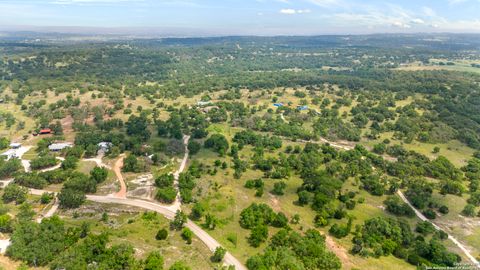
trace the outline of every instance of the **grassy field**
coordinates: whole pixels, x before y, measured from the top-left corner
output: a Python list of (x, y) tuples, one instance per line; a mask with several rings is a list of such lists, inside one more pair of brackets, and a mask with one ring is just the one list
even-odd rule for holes
[[(166, 267), (168, 267), (176, 261), (184, 261), (193, 269), (205, 270), (214, 268), (215, 264), (210, 261), (211, 252), (198, 238), (194, 237), (192, 242), (189, 246), (181, 236), (181, 232), (168, 230), (169, 226), (169, 221), (161, 215), (157, 215), (152, 219), (146, 219), (142, 217), (143, 211), (134, 208), (116, 205), (100, 205), (89, 203), (75, 211), (79, 217), (72, 218), (73, 211), (59, 212), (64, 218), (68, 226), (79, 226), (84, 222), (89, 222), (92, 233), (97, 233), (108, 232), (110, 239), (110, 244), (131, 244), (135, 249), (135, 256), (139, 259), (143, 259), (151, 252), (156, 250), (160, 251), (164, 258)], [(165, 240), (159, 241), (155, 239), (156, 232), (165, 227), (169, 232), (169, 237)], [(108, 222), (101, 221), (101, 217), (103, 212), (108, 212)]]
[(79, 160), (77, 171), (81, 172), (82, 173), (89, 175), (90, 171), (95, 167), (97, 166), (95, 162), (91, 161), (87, 161), (81, 160), (80, 162)]
[[(364, 145), (371, 148), (376, 144), (381, 143), (384, 139), (388, 139), (391, 141), (391, 145), (402, 145), (405, 149), (414, 151), (424, 155), (431, 159), (435, 159), (439, 156), (443, 156), (449, 159), (455, 166), (459, 168), (465, 165), (472, 156), (474, 154), (475, 150), (456, 140), (449, 141), (448, 143), (438, 144), (433, 144), (423, 143), (416, 141), (411, 142), (413, 143), (406, 143), (392, 138), (394, 132), (385, 132), (380, 135), (378, 139), (374, 140), (370, 140), (364, 139), (360, 142)], [(440, 151), (437, 153), (433, 153), (434, 147), (439, 147)]]
[[(478, 61), (458, 60), (454, 61), (450, 61), (446, 59), (431, 59), (431, 64), (425, 65), (421, 65), (423, 64), (417, 62), (409, 65), (397, 68), (397, 70), (413, 71), (428, 70), (444, 70), (464, 72), (480, 73), (480, 68), (472, 67), (471, 64), (478, 64)], [(440, 65), (439, 62), (452, 62), (456, 65)]]
[[(229, 169), (223, 170), (219, 169), (216, 175), (204, 176), (197, 181), (196, 194), (201, 196), (199, 202), (206, 207), (207, 212), (214, 214), (220, 221), (218, 227), (208, 232), (238, 258), (244, 262), (251, 256), (261, 251), (265, 247), (265, 243), (258, 248), (254, 248), (249, 245), (247, 239), (249, 231), (239, 227), (239, 215), (241, 211), (252, 203), (266, 203), (276, 211), (284, 212), (290, 219), (294, 214), (298, 214), (302, 217), (298, 225), (289, 225), (294, 229), (301, 232), (313, 227), (315, 212), (308, 206), (302, 207), (293, 203), (297, 200), (296, 189), (301, 185), (302, 181), (298, 176), (293, 175), (286, 181), (287, 187), (283, 196), (275, 196), (270, 193), (276, 180), (265, 180), (265, 193), (261, 198), (255, 197), (255, 191), (244, 188), (245, 180), (263, 177), (260, 171), (247, 170), (240, 179), (233, 179), (233, 170)], [(370, 258), (363, 258), (351, 255), (348, 251), (352, 246), (351, 236), (340, 240), (331, 238), (328, 247), (340, 257), (345, 269), (388, 269), (388, 266), (395, 265), (401, 266), (401, 269), (413, 269), (415, 268), (404, 261), (391, 256), (378, 259)], [(367, 201), (363, 204), (359, 204), (351, 214), (357, 216), (354, 224), (361, 224), (365, 219), (386, 214), (381, 208), (384, 197), (373, 197), (363, 191), (359, 191), (359, 197), (365, 197)], [(228, 159), (219, 157), (214, 153), (204, 149), (197, 154), (196, 158), (206, 165), (212, 165), (215, 159), (226, 160), (228, 164)], [(249, 159), (251, 151), (247, 145), (241, 153), (242, 159)], [(346, 185), (346, 189), (358, 191), (358, 186)], [(269, 232), (272, 236), (278, 229), (270, 227)], [(325, 234), (329, 227), (324, 228), (316, 228)], [(203, 225), (203, 221), (198, 221), (199, 225)], [(413, 225), (416, 219), (411, 219)]]

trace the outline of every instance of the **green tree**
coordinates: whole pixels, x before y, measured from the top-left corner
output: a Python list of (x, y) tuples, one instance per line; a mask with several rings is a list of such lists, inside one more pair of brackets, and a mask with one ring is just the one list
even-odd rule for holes
[(154, 252), (149, 253), (145, 261), (143, 270), (162, 270), (164, 269), (163, 264), (164, 266), (164, 259), (162, 255), (158, 251), (154, 251)]
[(61, 164), (61, 168), (65, 170), (74, 169), (78, 166), (77, 165), (78, 161), (79, 161), (77, 157), (73, 156), (67, 156), (63, 162)]
[(162, 188), (158, 189), (156, 194), (155, 197), (158, 200), (163, 203), (171, 204), (172, 203), (175, 201), (177, 195), (177, 191), (172, 187), (168, 187), (166, 188)]
[(185, 262), (181, 261), (178, 261), (176, 262), (169, 267), (169, 270), (191, 270), (191, 269)]
[(192, 242), (193, 233), (190, 229), (185, 227), (185, 228), (182, 229), (182, 234), (181, 234), (183, 239), (188, 243), (186, 244), (191, 244)]
[(197, 154), (200, 150), (201, 148), (201, 144), (197, 142), (192, 140), (193, 141), (189, 141), (188, 145), (188, 149), (190, 154), (193, 155)]
[(178, 230), (182, 229), (184, 225), (187, 221), (187, 216), (182, 211), (178, 210), (177, 211), (174, 218), (171, 222), (170, 225), (172, 229)]
[(126, 123), (127, 133), (128, 135), (140, 137), (144, 142), (145, 141), (149, 139), (151, 135), (151, 133), (148, 128), (148, 121), (147, 117), (143, 114), (142, 113), (140, 117), (134, 116), (136, 115), (131, 115)]
[(98, 184), (103, 182), (107, 179), (108, 175), (108, 171), (107, 169), (102, 167), (96, 166), (90, 172), (90, 177), (95, 180), (96, 183)]
[(11, 217), (7, 214), (2, 214), (4, 215), (0, 215), (0, 232), (5, 233), (11, 233), (13, 228), (13, 222)]
[(467, 204), (464, 208), (461, 213), (462, 213), (462, 215), (469, 217), (474, 217), (476, 213), (475, 212), (475, 206), (471, 204)]
[(85, 193), (81, 190), (77, 190), (70, 188), (66, 188), (64, 187), (58, 195), (59, 203), (60, 207), (65, 208), (77, 208), (85, 202), (86, 198), (86, 197)]
[(274, 185), (272, 192), (272, 194), (279, 195), (279, 196), (284, 195), (286, 186), (287, 186), (285, 182), (281, 181), (279, 182), (275, 182)]
[(155, 238), (157, 239), (155, 240), (163, 240), (167, 239), (168, 235), (168, 231), (167, 230), (163, 228), (164, 229), (160, 229), (157, 233)]
[(268, 230), (267, 226), (263, 225), (257, 225), (251, 229), (251, 233), (248, 239), (249, 244), (254, 247), (259, 247), (261, 243), (265, 242), (267, 240), (268, 236)]
[(201, 204), (197, 202), (193, 206), (190, 214), (190, 218), (194, 220), (198, 220), (202, 218), (205, 212), (205, 209), (202, 204)]
[(42, 193), (40, 200), (42, 204), (47, 204), (51, 202), (55, 195), (53, 194), (55, 193), (51, 193), (46, 192)]
[(205, 148), (211, 148), (221, 156), (225, 155), (229, 147), (228, 141), (227, 140), (224, 135), (220, 134), (213, 134), (206, 140), (204, 144)]
[(215, 250), (213, 256), (211, 258), (212, 262), (217, 262), (217, 263), (222, 261), (227, 251), (226, 250), (226, 249), (220, 246), (218, 246)]
[(26, 201), (27, 195), (29, 190), (25, 188), (13, 183), (10, 183), (10, 184), (6, 186), (4, 190), (2, 195), (2, 199), (4, 203), (9, 203), (14, 201), (18, 204), (20, 204)]

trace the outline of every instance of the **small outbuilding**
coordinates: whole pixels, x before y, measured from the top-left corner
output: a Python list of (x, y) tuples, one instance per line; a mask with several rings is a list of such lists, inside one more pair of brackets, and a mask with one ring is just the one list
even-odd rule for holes
[(44, 128), (46, 129), (41, 129), (39, 133), (40, 134), (42, 135), (51, 134), (52, 132), (50, 128)]
[(48, 147), (50, 151), (56, 152), (64, 150), (64, 149), (72, 147), (72, 144), (70, 143), (54, 143), (48, 146)]
[(206, 106), (211, 104), (213, 102), (209, 101), (198, 101), (197, 104), (197, 106)]
[(11, 143), (10, 146), (11, 149), (19, 149), (22, 145), (19, 143)]
[(99, 150), (104, 151), (108, 151), (113, 144), (110, 142), (101, 142), (97, 145), (99, 149)]
[(274, 103), (273, 106), (278, 107), (282, 107), (285, 105), (282, 103)]

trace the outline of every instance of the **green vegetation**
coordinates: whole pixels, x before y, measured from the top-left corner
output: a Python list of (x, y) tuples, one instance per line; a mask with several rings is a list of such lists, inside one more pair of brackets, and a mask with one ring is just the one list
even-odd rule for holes
[[(440, 34), (430, 36), (398, 35), (295, 37), (236, 37), (192, 39), (132, 40), (89, 43), (0, 40), (0, 99), (0, 127), (8, 132), (0, 137), (0, 149), (7, 149), (12, 141), (35, 147), (21, 158), (30, 160), (32, 172), (24, 172), (19, 158), (0, 159), (0, 179), (15, 179), (1, 191), (0, 231), (13, 239), (6, 255), (31, 266), (84, 269), (92, 265), (102, 269), (197, 269), (186, 257), (200, 244), (186, 225), (188, 216), (223, 245), (201, 260), (201, 268), (220, 267), (227, 249), (250, 269), (376, 269), (452, 266), (465, 260), (463, 253), (448, 238), (447, 231), (458, 239), (477, 257), (479, 230), (473, 226), (480, 212), (480, 103), (478, 37)], [(186, 169), (179, 175), (178, 187), (182, 208), (169, 223), (150, 212), (134, 218), (127, 212), (114, 215), (105, 210), (94, 209), (88, 216), (83, 211), (93, 206), (86, 201), (86, 194), (116, 192), (113, 174), (106, 168), (115, 166), (117, 158), (124, 156), (122, 171), (127, 181), (129, 194), (171, 205), (178, 196), (172, 173), (187, 149), (190, 154)], [(53, 216), (35, 224), (33, 217), (44, 213), (56, 199), (52, 191), (57, 191), (63, 220)], [(412, 208), (396, 194), (402, 191), (410, 203), (444, 231), (438, 231), (430, 222), (420, 222)], [(52, 153), (47, 146), (57, 142), (73, 142), (73, 147)], [(93, 161), (82, 158), (102, 157), (106, 167), (97, 167)], [(29, 196), (28, 188), (47, 190), (42, 196)], [(36, 134), (43, 128), (51, 128), (53, 135)], [(154, 180), (147, 183), (138, 180), (151, 173)], [(42, 172), (63, 159), (58, 169)], [(178, 247), (188, 255), (180, 256), (174, 250)], [(185, 135), (191, 138), (184, 146)]]

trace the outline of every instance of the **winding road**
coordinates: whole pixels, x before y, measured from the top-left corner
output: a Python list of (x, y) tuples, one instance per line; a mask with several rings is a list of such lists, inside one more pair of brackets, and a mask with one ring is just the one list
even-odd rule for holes
[[(478, 260), (470, 253), (471, 252), (453, 236), (447, 233), (448, 234), (448, 238), (461, 250), (476, 267), (480, 269), (480, 264)], [(408, 205), (413, 209), (417, 217), (423, 221), (426, 221), (430, 223), (438, 230), (442, 230), (442, 228), (427, 218), (419, 211), (413, 206), (403, 193), (402, 191), (398, 190), (397, 195)]]
[[(177, 191), (177, 196), (175, 202), (171, 205), (163, 205), (156, 202), (137, 199), (131, 199), (126, 197), (126, 186), (121, 171), (124, 157), (123, 155), (117, 160), (113, 169), (120, 183), (120, 191), (112, 195), (108, 196), (87, 195), (87, 200), (102, 203), (119, 204), (133, 206), (157, 212), (169, 219), (173, 219), (177, 211), (181, 209), (181, 201), (178, 189), (178, 182), (179, 176), (185, 168), (187, 163), (189, 154), (187, 146), (190, 138), (189, 136), (184, 136), (183, 141), (185, 149), (185, 153), (178, 170), (173, 173), (175, 179), (174, 184)], [(185, 225), (212, 251), (221, 245), (205, 231), (189, 219)], [(480, 268), (480, 264), (476, 258), (471, 254), (469, 250), (454, 237), (447, 233), (449, 238), (465, 255), (476, 267)], [(420, 220), (429, 222), (438, 230), (443, 230), (439, 226), (428, 219), (412, 205), (400, 189), (397, 193), (400, 198), (413, 209), (416, 215)], [(238, 270), (248, 270), (245, 266), (228, 251), (224, 258), (225, 265), (233, 265)], [(319, 140), (324, 143), (328, 143), (332, 146), (344, 150), (351, 150), (353, 146), (341, 145), (322, 138)], [(39, 222), (44, 218), (52, 216), (58, 208), (58, 199), (54, 203), (47, 213), (37, 220)], [(35, 195), (40, 195), (49, 191), (31, 189), (30, 192)], [(29, 168), (29, 162), (23, 162), (25, 169)], [(302, 142), (311, 142), (318, 143), (318, 141), (310, 141), (298, 140)], [(104, 163), (96, 160), (97, 165)], [(10, 181), (6, 180), (4, 184), (8, 184)], [(51, 167), (46, 170), (52, 170)]]
[[(90, 201), (101, 203), (117, 204), (133, 206), (152, 211), (156, 211), (164, 216), (168, 219), (173, 219), (177, 211), (181, 209), (181, 202), (178, 190), (178, 180), (181, 173), (185, 170), (189, 155), (188, 148), (189, 136), (184, 136), (183, 141), (185, 149), (185, 153), (178, 170), (173, 173), (175, 179), (174, 184), (177, 191), (177, 197), (175, 202), (171, 205), (164, 205), (151, 201), (136, 199), (131, 199), (126, 197), (126, 186), (121, 171), (124, 156), (121, 156), (116, 162), (114, 168), (115, 173), (120, 182), (121, 190), (113, 195), (110, 196), (87, 195), (86, 199)], [(221, 245), (204, 230), (192, 221), (188, 220), (185, 226), (191, 230), (212, 252)], [(229, 252), (227, 251), (224, 258), (224, 265), (234, 265), (236, 270), (248, 270), (245, 266)], [(42, 218), (52, 216), (59, 206), (55, 203), (50, 209)], [(43, 193), (49, 191), (32, 189), (29, 191), (35, 195), (42, 195)]]
[[(480, 269), (480, 263), (470, 252), (463, 244), (458, 241), (455, 237), (443, 230), (448, 234), (448, 238), (452, 241), (477, 268)], [(401, 199), (413, 209), (416, 215), (420, 220), (429, 222), (438, 230), (442, 230), (441, 227), (434, 223), (423, 215), (423, 214), (414, 207), (402, 192), (402, 191), (398, 190), (397, 194)], [(309, 140), (310, 141), (304, 140), (296, 140), (305, 143), (309, 142), (312, 143), (317, 143), (321, 142), (330, 144), (333, 147), (339, 149), (346, 150), (346, 151), (354, 149), (354, 146), (347, 145), (343, 145), (333, 142), (329, 141), (324, 138), (320, 138), (319, 141)]]

